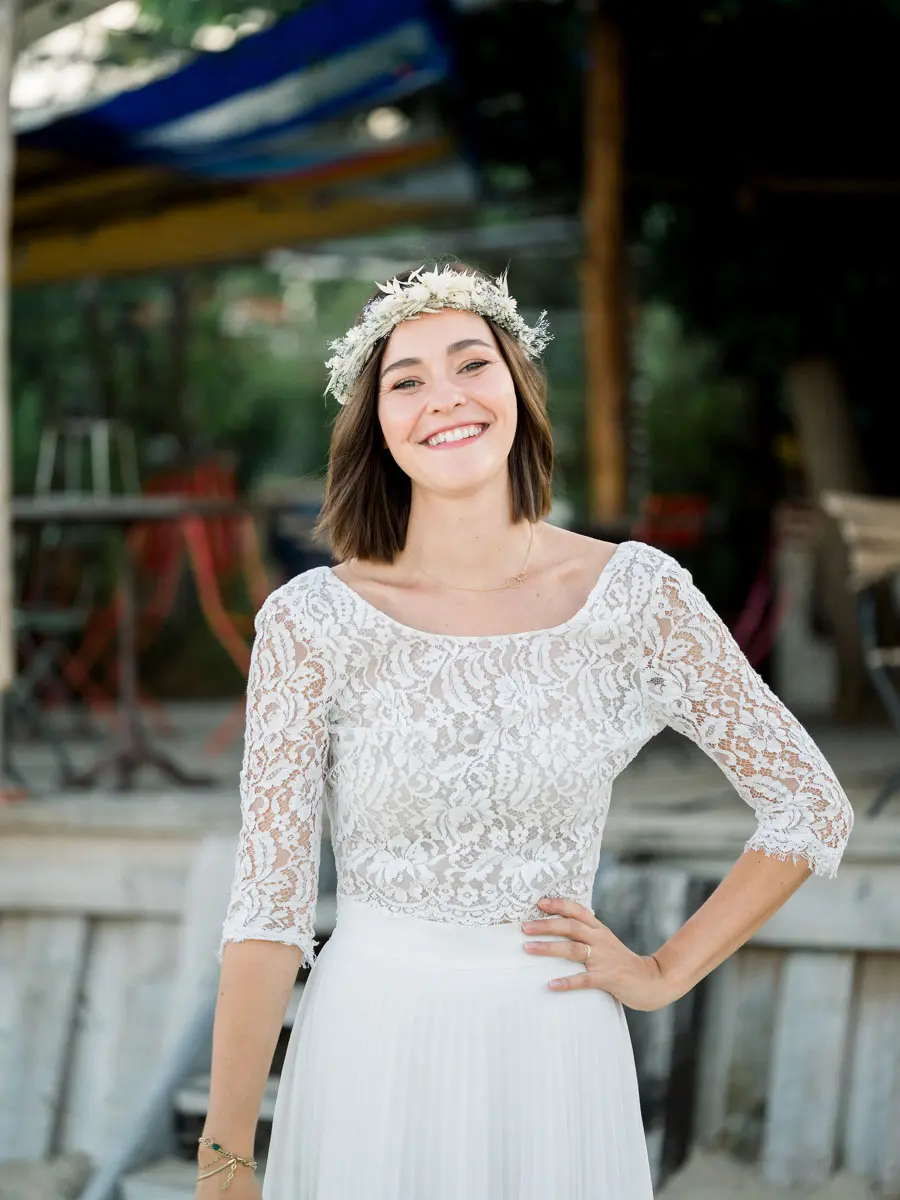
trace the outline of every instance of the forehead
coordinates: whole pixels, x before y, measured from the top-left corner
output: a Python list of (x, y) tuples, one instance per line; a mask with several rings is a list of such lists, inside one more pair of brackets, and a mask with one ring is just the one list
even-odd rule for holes
[(398, 324), (392, 331), (386, 347), (385, 358), (410, 357), (421, 358), (437, 354), (444, 355), (449, 345), (465, 339), (477, 338), (495, 347), (495, 340), (486, 319), (477, 314), (465, 310), (444, 309), (434, 313), (424, 313), (417, 317)]

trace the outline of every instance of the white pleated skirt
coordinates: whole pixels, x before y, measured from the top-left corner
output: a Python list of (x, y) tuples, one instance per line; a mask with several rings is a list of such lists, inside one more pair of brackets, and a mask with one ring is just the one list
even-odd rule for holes
[(550, 979), (585, 969), (572, 961), (528, 954), (520, 925), (461, 926), (395, 914), (339, 895), (335, 931), (316, 959), (303, 992), (280, 1081), (263, 1190), (264, 1200), (649, 1200), (652, 1193), (632, 1049), (622, 1008), (609, 994), (595, 989), (557, 992), (547, 987)]

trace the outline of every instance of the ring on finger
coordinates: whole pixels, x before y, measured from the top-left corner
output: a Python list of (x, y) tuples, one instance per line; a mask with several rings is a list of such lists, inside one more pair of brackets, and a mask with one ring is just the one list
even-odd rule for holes
[(590, 958), (592, 947), (589, 943), (585, 943), (586, 949), (586, 954), (583, 961), (586, 966)]

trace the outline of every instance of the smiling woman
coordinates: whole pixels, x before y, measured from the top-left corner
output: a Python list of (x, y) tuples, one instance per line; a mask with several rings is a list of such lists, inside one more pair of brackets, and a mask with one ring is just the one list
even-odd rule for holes
[[(345, 398), (334, 425), (326, 491), (319, 526), (340, 558), (389, 563), (405, 549), (414, 475), (407, 472), (411, 461), (401, 443), (417, 432), (422, 440), (463, 424), (492, 424), (491, 416), (478, 399), (501, 393), (508, 431), (501, 458), (508, 474), (512, 522), (538, 521), (549, 513), (552, 499), (553, 445), (547, 410), (546, 379), (524, 344), (489, 316), (450, 308), (415, 315), (388, 330), (369, 347), (369, 358), (362, 358), (353, 381), (332, 379)], [(420, 415), (404, 439), (401, 426), (418, 411)], [(468, 407), (453, 402), (461, 397), (463, 381), (471, 402)], [(367, 305), (353, 329), (365, 328)], [(454, 265), (444, 271), (464, 274), (472, 269)], [(432, 403), (441, 390), (448, 393), (435, 410)], [(401, 285), (418, 273), (409, 272), (396, 278)], [(360, 357), (363, 343), (354, 339), (353, 350)], [(532, 346), (545, 345), (546, 330)], [(497, 445), (495, 459), (500, 460), (501, 446)], [(379, 292), (368, 303), (379, 303)]]
[[(456, 270), (413, 272), (385, 285), (333, 353), (330, 386), (342, 404), (334, 430), (323, 523), (342, 561), (308, 571), (271, 594), (259, 614), (248, 689), (240, 848), (225, 926), (206, 1139), (248, 1158), (269, 1061), (299, 963), (311, 965), (281, 1075), (263, 1193), (265, 1200), (599, 1200), (651, 1200), (651, 1182), (624, 1006), (654, 1010), (682, 995), (755, 932), (810, 874), (834, 875), (853, 823), (847, 798), (814, 742), (748, 664), (724, 625), (677, 561), (646, 544), (597, 542), (543, 522), (550, 503), (552, 455), (544, 378), (534, 361), (547, 330), (524, 325), (503, 281)], [(651, 957), (635, 954), (589, 908), (613, 782), (644, 744), (668, 723), (714, 757), (757, 818), (757, 831), (713, 897)], [(338, 870), (335, 931), (316, 958), (314, 940), (319, 849), (326, 810)], [(257, 1196), (246, 1174), (234, 1177), (241, 1200)]]

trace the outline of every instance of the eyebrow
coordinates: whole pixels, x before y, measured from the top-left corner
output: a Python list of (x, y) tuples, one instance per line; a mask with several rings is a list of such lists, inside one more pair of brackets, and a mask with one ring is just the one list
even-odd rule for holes
[[(481, 339), (475, 338), (467, 338), (450, 344), (447, 348), (447, 356), (451, 355), (473, 346), (482, 346), (490, 349), (494, 349), (490, 344)], [(422, 360), (415, 357), (409, 357), (394, 361), (380, 373), (382, 380), (389, 372), (399, 369), (404, 369), (411, 366), (420, 365)]]

